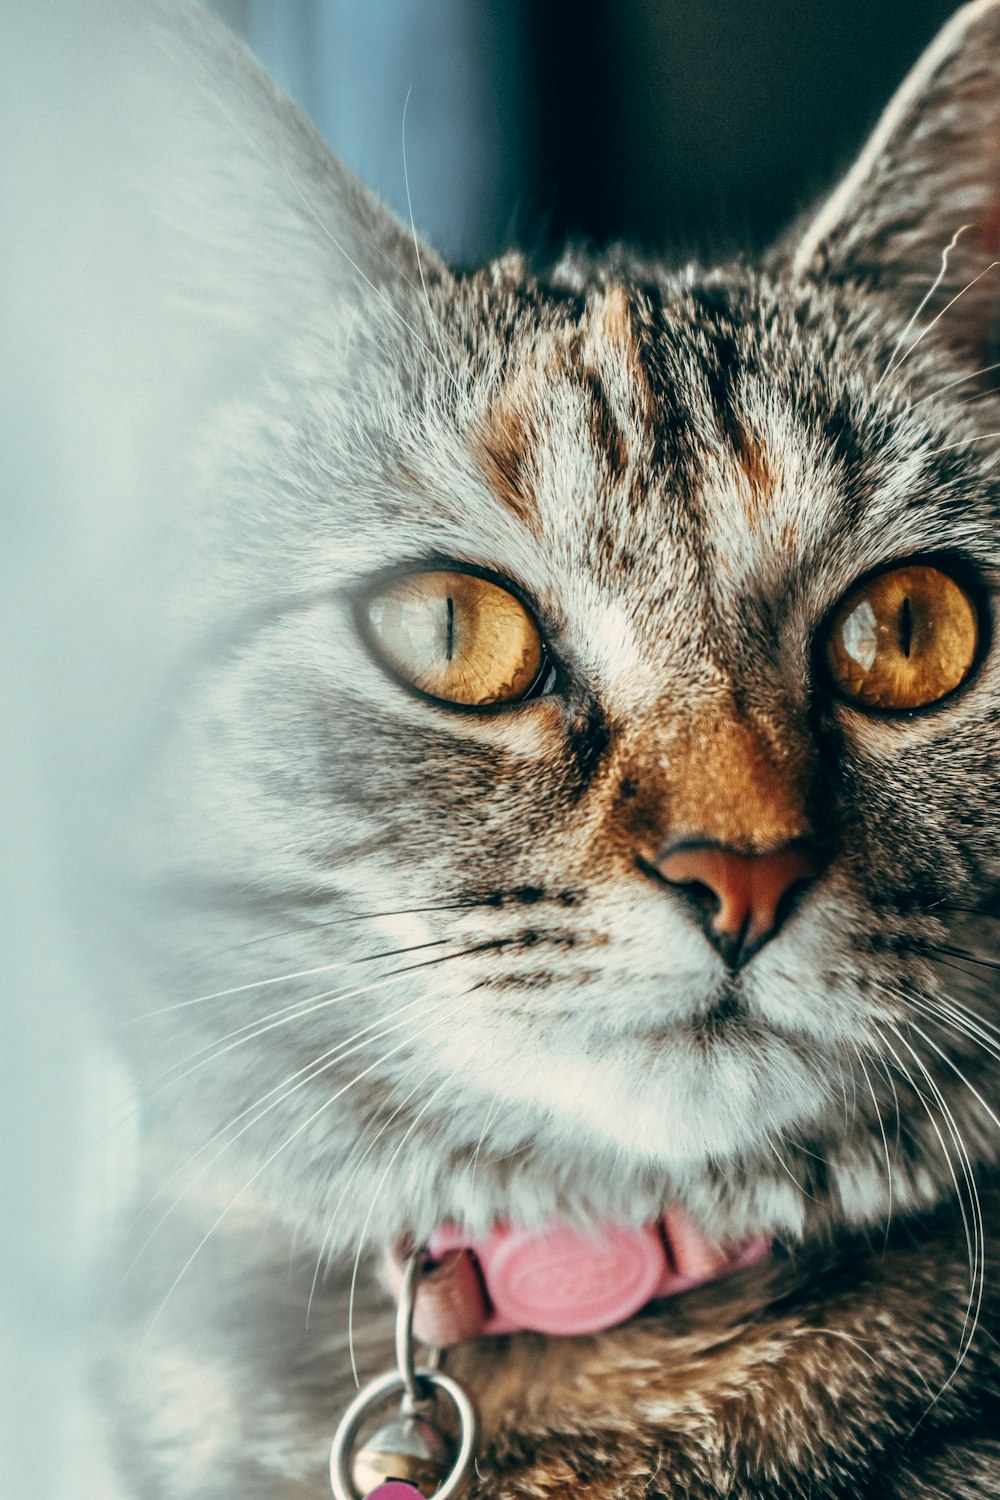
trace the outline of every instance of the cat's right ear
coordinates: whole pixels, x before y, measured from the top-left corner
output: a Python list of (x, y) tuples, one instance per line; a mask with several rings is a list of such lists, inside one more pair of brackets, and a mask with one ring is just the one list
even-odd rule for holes
[(194, 0), (112, 0), (109, 40), (114, 109), (128, 138), (129, 167), (155, 224), (156, 258), (168, 261), (180, 294), (211, 326), (227, 323), (254, 329), (273, 322), (292, 332), (297, 321), (314, 322), (322, 309), (350, 314), (377, 305), (407, 309), (415, 306), (423, 283), (450, 277), (444, 263), (333, 155), (304, 116), (267, 75), (240, 41)]
[(792, 264), (798, 274), (870, 286), (897, 296), (902, 312), (910, 313), (944, 268), (926, 313), (932, 317), (950, 303), (937, 332), (964, 353), (983, 359), (994, 346), (1000, 327), (1000, 266), (989, 267), (1000, 255), (1000, 0), (973, 0), (951, 18), (916, 64), (891, 101), (855, 165), (823, 205), (797, 243)]

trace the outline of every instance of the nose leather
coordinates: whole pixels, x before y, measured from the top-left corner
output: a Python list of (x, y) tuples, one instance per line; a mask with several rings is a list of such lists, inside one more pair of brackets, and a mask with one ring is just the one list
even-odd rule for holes
[(767, 853), (748, 854), (713, 844), (685, 844), (668, 849), (653, 866), (657, 874), (685, 900), (730, 968), (737, 969), (777, 933), (792, 909), (792, 898), (814, 880), (820, 869), (820, 858), (811, 846), (798, 842)]

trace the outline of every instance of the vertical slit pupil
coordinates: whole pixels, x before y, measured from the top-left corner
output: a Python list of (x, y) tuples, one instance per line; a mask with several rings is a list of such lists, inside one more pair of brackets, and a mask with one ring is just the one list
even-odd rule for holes
[(450, 663), (453, 657), (454, 635), (454, 599), (449, 595), (446, 602), (447, 610), (447, 625), (446, 648), (447, 659)]
[(913, 634), (912, 607), (908, 596), (903, 599), (900, 614), (900, 645), (903, 653), (908, 659), (911, 650)]

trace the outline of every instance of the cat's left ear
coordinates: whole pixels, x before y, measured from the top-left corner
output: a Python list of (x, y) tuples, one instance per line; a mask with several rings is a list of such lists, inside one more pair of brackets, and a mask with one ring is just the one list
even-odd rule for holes
[(200, 333), (227, 326), (258, 334), (288, 336), (340, 317), (346, 325), (359, 314), (389, 315), (398, 332), (422, 320), (426, 283), (451, 278), (444, 263), (331, 153), (310, 123), (264, 72), (243, 44), (195, 0), (105, 0), (102, 72), (109, 99), (107, 134), (99, 154), (112, 155), (117, 181), (124, 185), (122, 222), (147, 240), (135, 253), (161, 272), (172, 304), (194, 309)]
[(1000, 328), (1000, 266), (989, 267), (1000, 255), (1000, 0), (972, 0), (953, 16), (916, 64), (888, 106), (858, 160), (809, 225), (794, 251), (793, 268), (798, 274), (860, 284), (897, 294), (903, 312), (912, 312), (945, 263), (944, 274), (926, 310), (931, 317), (956, 298), (941, 319), (938, 332), (960, 351), (981, 360), (995, 347)]

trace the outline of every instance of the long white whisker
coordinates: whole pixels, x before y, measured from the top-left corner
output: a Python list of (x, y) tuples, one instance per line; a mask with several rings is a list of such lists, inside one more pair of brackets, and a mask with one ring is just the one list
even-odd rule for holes
[(500, 1090), (498, 1086), (494, 1093), (487, 1110), (479, 1137), (470, 1164), (470, 1189), (474, 1187), (478, 1161), (492, 1115), (498, 1099)]
[(942, 444), (935, 448), (922, 453), (921, 457), (928, 458), (936, 455), (942, 452), (961, 447), (970, 447), (994, 438), (1000, 437), (1000, 430), (994, 430), (973, 435)]
[(311, 1312), (321, 1272), (322, 1266), (337, 1218), (351, 1186), (363, 1164), (386, 1131), (413, 1096), (425, 1086), (422, 1077), (415, 1086), (409, 1091), (383, 1123), (368, 1144), (350, 1174), (329, 1218), (327, 1227), (318, 1254), (307, 1303), (306, 1316), (306, 1329), (309, 1327)]
[(288, 167), (281, 138), (279, 136), (279, 145), (283, 169), (289, 182), (307, 211), (321, 230), (360, 278), (443, 372), (458, 393), (461, 387), (456, 376), (413, 327), (388, 295), (372, 281), (350, 255), (346, 248), (329, 229), (306, 197)]
[(882, 1115), (871, 1079), (859, 1048), (855, 1045), (854, 1050), (871, 1096), (883, 1143), (887, 1170), (887, 1200), (885, 1244), (888, 1245), (892, 1215), (893, 1195), (892, 1168), (886, 1134)]
[[(786, 1174), (802, 1195), (814, 1201), (813, 1195), (806, 1188), (794, 1175), (768, 1133), (763, 1136), (768, 1147)], [(779, 1131), (779, 1139), (784, 1139), (782, 1138)]]
[(908, 1004), (919, 1011), (946, 1033), (950, 1030), (979, 1046), (993, 1061), (1000, 1061), (1000, 1046), (993, 1038), (974, 1023), (957, 1013), (950, 1011), (943, 1000), (935, 1003), (910, 996)]
[(361, 1388), (355, 1355), (353, 1333), (353, 1319), (357, 1280), (368, 1229), (381, 1192), (397, 1159), (409, 1140), (420, 1120), (451, 1080), (444, 1078), (417, 1113), (394, 1150), (376, 1187), (359, 1236), (350, 1285), (348, 1308), (348, 1346), (352, 1373), (356, 1387)]
[(406, 148), (406, 122), (408, 107), (412, 93), (412, 82), (408, 88), (404, 103), (401, 128), (402, 159), (405, 191), (412, 238), (419, 277), (429, 321), (434, 332), (442, 358), (446, 358), (447, 354), (442, 330), (432, 308), (422, 264), (419, 241), (416, 231), (411, 197)]
[(329, 972), (382, 958), (397, 956), (427, 947), (441, 946), (448, 940), (438, 939), (423, 943), (386, 951), (375, 955), (364, 955), (354, 958), (287, 973), (260, 981), (251, 982), (198, 996), (191, 999), (155, 1009), (129, 1019), (133, 1021), (141, 1021), (218, 999), (226, 998), (247, 992)]
[(904, 411), (900, 413), (899, 420), (904, 418), (927, 401), (931, 400), (960, 385), (994, 371), (1000, 368), (1000, 360), (967, 374), (951, 379), (940, 386), (911, 402)]
[(892, 1094), (894, 1105), (896, 1125), (894, 1153), (894, 1159), (898, 1161), (898, 1155), (901, 1143), (901, 1114), (898, 1093), (895, 1082), (888, 1064), (882, 1055), (878, 1052), (877, 1059), (886, 1078)]
[[(950, 1153), (924, 1094), (900, 1059), (898, 1053), (880, 1032), (881, 1044), (887, 1048), (901, 1074), (923, 1106), (940, 1145), (954, 1186), (966, 1237), (969, 1258), (970, 1280), (973, 1276), (975, 1263), (972, 1244), (972, 1236), (961, 1188)], [(890, 1028), (899, 1041), (912, 1053), (926, 1078), (926, 1071), (896, 1027), (890, 1023)]]
[(300, 919), (295, 927), (274, 930), (222, 949), (222, 953), (242, 952), (261, 943), (274, 942), (289, 936), (299, 937), (304, 933), (311, 935), (334, 926), (344, 926), (354, 923), (382, 920), (411, 915), (475, 909), (476, 901), (468, 900), (457, 902), (437, 902), (411, 907), (397, 907), (367, 912), (357, 912), (344, 909), (331, 919), (320, 921)]
[(946, 1102), (940, 1088), (928, 1076), (928, 1083), (933, 1090), (959, 1152), (967, 1185), (969, 1190), (974, 1232), (974, 1266), (962, 1335), (960, 1339), (960, 1352), (948, 1380), (932, 1399), (931, 1406), (937, 1401), (955, 1378), (973, 1343), (979, 1324), (985, 1291), (985, 1230), (979, 1193), (969, 1153), (951, 1109)]
[(410, 1046), (414, 1040), (435, 1025), (437, 1021), (431, 1021), (428, 1025), (418, 1029), (372, 1063), (339, 1089), (297, 1126), (281, 1145), (274, 1150), (256, 1170), (220, 1213), (187, 1259), (162, 1300), (139, 1343), (137, 1354), (146, 1344), (180, 1282), (201, 1251), (232, 1210), (280, 1155), (311, 1125), (349, 1091), (396, 1054)]
[(328, 1067), (330, 1063), (368, 1043), (362, 1042), (362, 1038), (374, 1039), (371, 1034), (423, 1003), (432, 996), (448, 989), (446, 985), (405, 1002), (387, 1015), (379, 1017), (319, 1054), (309, 1062), (288, 1075), (218, 1130), (180, 1167), (176, 1169), (136, 1217), (140, 1218), (163, 1194), (173, 1180), (190, 1165), (216, 1140), (231, 1129), (250, 1113), (280, 1092), (282, 1098), (275, 1101), (281, 1103), (289, 1095), (281, 1091), (298, 1078), (305, 1083)]
[[(136, 1218), (135, 1222), (154, 1205), (176, 1179), (191, 1166), (216, 1142), (249, 1114), (258, 1111), (207, 1160), (167, 1207), (142, 1243), (117, 1284), (111, 1300), (116, 1297), (155, 1236), (180, 1204), (217, 1161), (249, 1130), (274, 1109), (337, 1062), (403, 1028), (408, 1021), (393, 1019), (419, 1005), (424, 1005), (438, 990), (417, 998), (401, 1007), (388, 1018), (394, 1024), (386, 1025), (381, 1020), (363, 1029), (368, 1032), (381, 1025), (383, 1029), (361, 1041), (361, 1033), (319, 1055), (262, 1096), (219, 1129), (170, 1176)], [(454, 998), (446, 993), (443, 1000), (425, 1010), (425, 1014), (434, 1014)]]
[(922, 1031), (916, 1023), (911, 1020), (907, 1024), (945, 1063), (952, 1070), (973, 1096), (995, 1126), (1000, 1130), (1000, 1120), (995, 1112), (975, 1087), (947, 1053)]
[[(953, 1370), (930, 1404), (935, 1404), (954, 1381), (971, 1347), (979, 1321), (985, 1286), (985, 1233), (978, 1191), (969, 1155), (953, 1115), (941, 1091), (920, 1056), (894, 1026), (893, 1032), (911, 1054), (933, 1094), (957, 1149), (968, 1189), (973, 1219), (973, 1231), (971, 1238), (963, 1206), (962, 1215), (965, 1224), (970, 1263), (970, 1279), (969, 1296), (959, 1350)], [(911, 1021), (907, 1024), (928, 1043), (930, 1041)], [(935, 1048), (944, 1061), (951, 1063), (946, 1055)]]
[(985, 1033), (990, 1032), (1000, 1043), (1000, 1028), (985, 1017), (978, 1014), (953, 996), (941, 997), (942, 1003), (946, 1003), (950, 1010)]
[[(249, 1022), (204, 1045), (172, 1065), (148, 1082), (153, 1084), (173, 1073), (164, 1088), (173, 1087), (192, 1073), (217, 1060), (232, 1050), (274, 1030), (294, 1023), (323, 1009), (328, 1009), (393, 983), (420, 965), (410, 965), (396, 969), (369, 984), (345, 991), (333, 990), (319, 993), (273, 1012), (267, 1017)], [(154, 1098), (164, 1091), (160, 1088), (144, 1094), (144, 1101)], [(464, 952), (444, 956), (440, 959), (463, 956)], [(183, 1068), (186, 1062), (193, 1062), (191, 1067)]]
[[(401, 966), (369, 984), (347, 992), (334, 990), (323, 992), (275, 1011), (261, 1021), (252, 1021), (226, 1035), (239, 1038), (224, 1045), (226, 1036), (206, 1044), (157, 1075), (144, 1086), (142, 1103), (147, 1103), (178, 1084), (200, 1068), (212, 1064), (231, 1051), (278, 1027), (290, 1025), (319, 1010), (329, 1008), (392, 983), (419, 968), (432, 967), (450, 960), (467, 956), (478, 950), (472, 947), (419, 963)], [(190, 1066), (177, 1073), (190, 1058), (200, 1058)], [(139, 1103), (131, 1106), (131, 1113), (138, 1113)], [(150, 1088), (161, 1079), (166, 1079), (157, 1089)]]
[(942, 251), (940, 269), (901, 333), (893, 349), (885, 370), (873, 389), (877, 392), (882, 383), (895, 367), (896, 357), (920, 315), (940, 285), (947, 271), (948, 257), (962, 235), (972, 226), (966, 223), (957, 229), (948, 245)]
[(912, 354), (924, 339), (955, 304), (985, 276), (1000, 264), (1000, 260), (993, 260), (954, 295), (924, 328), (916, 339), (903, 354), (893, 369), (898, 369)]

